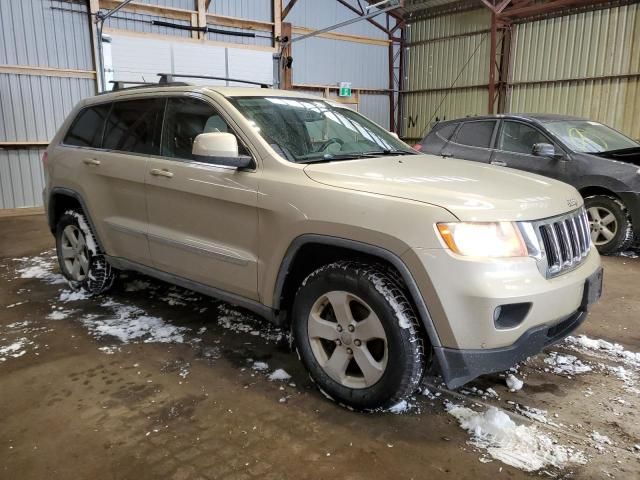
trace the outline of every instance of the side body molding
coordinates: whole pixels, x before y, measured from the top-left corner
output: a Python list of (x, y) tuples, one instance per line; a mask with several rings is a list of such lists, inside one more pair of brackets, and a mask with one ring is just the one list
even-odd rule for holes
[(295, 256), (302, 246), (310, 243), (321, 244), (353, 250), (381, 258), (395, 267), (402, 277), (417, 308), (419, 317), (428, 335), (433, 347), (440, 347), (441, 345), (434, 323), (417, 285), (410, 271), (403, 261), (394, 253), (381, 247), (357, 241), (337, 237), (314, 234), (303, 234), (293, 240), (282, 261), (275, 285), (273, 300), (273, 308), (277, 311), (280, 307), (281, 297), (287, 275)]

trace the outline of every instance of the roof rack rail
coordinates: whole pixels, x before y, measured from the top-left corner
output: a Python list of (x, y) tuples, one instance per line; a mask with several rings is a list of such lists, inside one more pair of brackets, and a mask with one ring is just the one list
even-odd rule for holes
[(187, 74), (167, 73), (157, 73), (160, 77), (159, 84), (166, 84), (174, 82), (174, 78), (187, 78), (206, 79), (219, 80), (260, 86), (262, 88), (270, 88), (272, 84), (247, 80), (224, 77), (211, 76), (201, 75)]
[[(116, 91), (125, 90), (148, 88), (148, 86), (164, 87), (177, 86), (188, 86), (191, 84), (184, 82), (158, 83), (152, 82), (138, 81), (116, 80), (111, 80), (107, 83), (113, 84), (112, 90), (106, 90), (102, 92), (98, 93), (98, 95), (111, 93)], [(125, 86), (127, 85), (134, 85), (132, 86)]]

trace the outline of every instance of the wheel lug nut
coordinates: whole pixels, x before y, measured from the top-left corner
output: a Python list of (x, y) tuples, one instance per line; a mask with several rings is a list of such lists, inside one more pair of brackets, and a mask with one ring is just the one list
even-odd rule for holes
[(349, 332), (354, 332), (354, 327), (353, 325), (349, 325), (348, 328)]
[(353, 352), (351, 348), (347, 348), (347, 353), (351, 355)]
[(340, 332), (344, 331), (343, 330), (342, 326), (338, 325), (337, 327), (337, 331)]
[(360, 345), (361, 347), (361, 341), (358, 339), (357, 338), (354, 342), (355, 345), (359, 347)]
[(336, 340), (336, 344), (337, 346), (341, 346), (342, 344), (341, 340), (337, 339), (339, 340)]

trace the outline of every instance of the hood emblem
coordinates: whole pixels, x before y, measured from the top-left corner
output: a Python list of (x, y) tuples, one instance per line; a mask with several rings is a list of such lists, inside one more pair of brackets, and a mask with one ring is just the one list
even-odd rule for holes
[(578, 205), (578, 203), (576, 199), (574, 198), (570, 198), (568, 199), (567, 200), (567, 205), (570, 207), (577, 207)]

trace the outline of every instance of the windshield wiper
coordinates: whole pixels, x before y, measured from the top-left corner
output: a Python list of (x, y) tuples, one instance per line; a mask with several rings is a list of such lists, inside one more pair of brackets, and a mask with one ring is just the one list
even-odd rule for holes
[(374, 158), (384, 156), (411, 155), (417, 155), (414, 152), (402, 150), (383, 150), (379, 151), (358, 152), (339, 154), (326, 154), (321, 157), (311, 158), (305, 158), (298, 161), (297, 163), (313, 163), (328, 162), (336, 160), (347, 160), (367, 158)]

